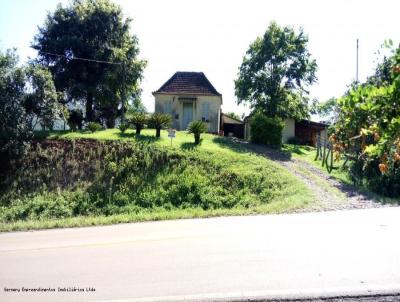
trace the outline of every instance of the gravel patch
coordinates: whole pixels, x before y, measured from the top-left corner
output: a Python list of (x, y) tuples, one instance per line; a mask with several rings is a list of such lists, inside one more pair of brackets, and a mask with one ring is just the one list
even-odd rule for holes
[(290, 154), (263, 146), (252, 144), (246, 144), (246, 147), (259, 154), (263, 155), (284, 167), (304, 183), (313, 193), (317, 201), (315, 205), (310, 208), (299, 210), (299, 212), (310, 211), (323, 211), (349, 209), (359, 209), (383, 207), (389, 206), (379, 202), (371, 196), (360, 191), (354, 186), (345, 184), (335, 179), (317, 168), (308, 162), (298, 159), (293, 159)]

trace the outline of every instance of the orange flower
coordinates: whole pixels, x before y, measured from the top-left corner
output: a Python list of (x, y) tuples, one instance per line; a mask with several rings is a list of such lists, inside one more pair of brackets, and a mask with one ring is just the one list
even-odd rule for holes
[(385, 164), (381, 163), (380, 165), (379, 163), (379, 169), (382, 174), (385, 174), (388, 170), (388, 166)]
[(393, 158), (395, 162), (400, 161), (400, 154), (396, 152), (395, 151)]

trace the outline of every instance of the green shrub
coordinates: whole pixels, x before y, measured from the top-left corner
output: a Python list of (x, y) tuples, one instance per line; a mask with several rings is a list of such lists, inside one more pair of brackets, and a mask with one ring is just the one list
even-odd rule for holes
[(131, 124), (135, 127), (136, 131), (136, 134), (140, 134), (141, 131), (144, 127), (148, 120), (147, 114), (143, 112), (133, 112), (129, 117), (128, 119), (130, 124)]
[(84, 117), (83, 118), (83, 114), (81, 110), (71, 110), (69, 113), (69, 115), (67, 121), (69, 126), (71, 130), (75, 131), (78, 129), (82, 129)]
[(255, 208), (259, 206), (284, 197), (285, 188), (290, 187), (284, 178), (273, 177), (275, 170), (274, 166), (260, 165), (259, 171), (239, 172), (226, 167), (226, 158), (212, 156), (213, 153), (193, 151), (182, 151), (166, 149), (138, 141), (123, 142), (119, 141), (100, 141), (88, 139), (54, 140), (35, 141), (20, 164), (14, 163), (10, 173), (3, 174), (0, 169), (0, 222), (12, 222), (22, 220), (32, 220), (66, 218), (81, 216), (103, 216), (145, 211), (191, 209), (232, 209), (236, 207)]
[(119, 128), (119, 130), (123, 133), (129, 128), (129, 124), (125, 123), (121, 123), (123, 124), (120, 124), (118, 128)]
[(195, 143), (197, 146), (200, 142), (200, 135), (208, 130), (207, 128), (207, 124), (201, 121), (192, 121), (188, 126), (188, 133), (194, 133)]
[(282, 131), (284, 127), (284, 123), (282, 119), (276, 117), (272, 118), (273, 117), (268, 117), (262, 113), (258, 112), (253, 115), (250, 120), (251, 134), (251, 141), (255, 143), (261, 144), (265, 144), (277, 147), (281, 145), (282, 141)]
[(171, 115), (167, 114), (159, 113), (153, 113), (150, 117), (148, 123), (150, 128), (152, 128), (156, 129), (156, 137), (160, 137), (161, 129), (167, 127), (171, 124), (172, 120), (172, 119)]
[(93, 133), (102, 129), (102, 127), (99, 123), (95, 122), (90, 122), (89, 124), (88, 122), (87, 129)]

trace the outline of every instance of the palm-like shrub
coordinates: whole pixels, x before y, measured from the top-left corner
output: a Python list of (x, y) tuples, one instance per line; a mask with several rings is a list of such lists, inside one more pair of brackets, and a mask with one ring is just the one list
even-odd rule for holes
[(129, 124), (127, 123), (123, 123), (118, 126), (120, 127), (118, 127), (121, 132), (121, 133), (125, 133), (125, 131), (129, 128)]
[(188, 133), (194, 133), (195, 143), (197, 146), (200, 142), (200, 135), (208, 130), (207, 128), (207, 124), (201, 121), (193, 121), (189, 124), (188, 129)]
[(142, 112), (134, 112), (129, 118), (129, 123), (133, 125), (134, 126), (136, 130), (136, 134), (140, 134), (141, 130), (143, 129), (145, 125), (148, 121), (148, 117), (147, 117), (146, 113)]
[(102, 129), (102, 127), (99, 123), (95, 122), (90, 122), (89, 124), (88, 122), (87, 129), (93, 133)]
[(158, 113), (154, 113), (150, 116), (148, 124), (149, 126), (150, 127), (156, 129), (156, 137), (160, 137), (160, 133), (162, 128), (164, 128), (170, 125), (172, 120), (172, 119), (171, 115), (167, 114)]

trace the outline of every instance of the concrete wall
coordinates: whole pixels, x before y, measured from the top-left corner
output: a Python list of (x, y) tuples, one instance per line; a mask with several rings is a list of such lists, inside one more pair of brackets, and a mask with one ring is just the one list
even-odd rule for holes
[(183, 108), (183, 102), (188, 102), (177, 99), (180, 97), (192, 97), (197, 99), (193, 101), (189, 101), (193, 107), (193, 120), (202, 120), (204, 115), (203, 108), (203, 104), (207, 103), (209, 107), (208, 113), (208, 117), (209, 123), (207, 123), (209, 127), (208, 132), (218, 132), (220, 123), (220, 116), (222, 101), (222, 96), (192, 95), (185, 95), (159, 94), (155, 94), (155, 112), (171, 114), (173, 118), (173, 122), (172, 127), (178, 130), (187, 130), (182, 128)]
[(283, 143), (287, 143), (288, 139), (295, 136), (295, 120), (293, 119), (285, 119), (285, 125), (282, 131), (282, 141)]

